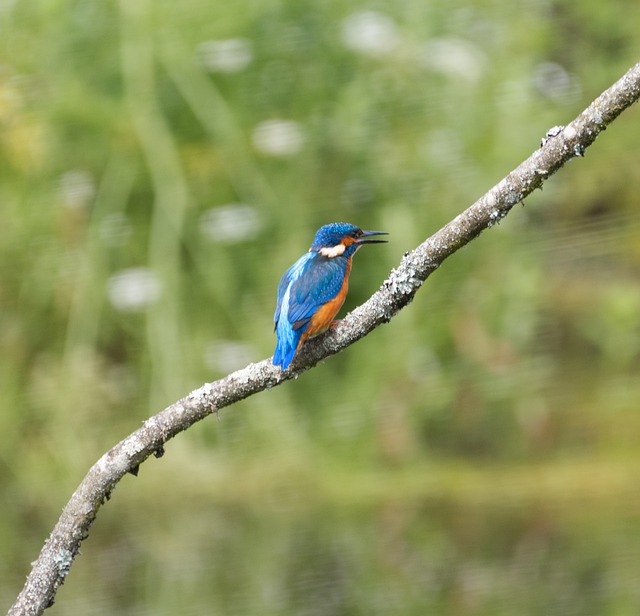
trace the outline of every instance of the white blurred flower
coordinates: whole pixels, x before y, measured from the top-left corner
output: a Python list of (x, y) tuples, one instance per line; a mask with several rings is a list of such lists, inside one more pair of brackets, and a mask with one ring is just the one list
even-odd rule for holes
[(560, 64), (552, 62), (544, 62), (535, 67), (533, 75), (533, 81), (535, 86), (542, 95), (554, 100), (574, 100), (580, 97), (581, 91), (581, 87), (575, 76), (571, 74), (563, 67)]
[(210, 72), (231, 73), (235, 73), (241, 71), (246, 68), (253, 58), (253, 52), (251, 43), (249, 40), (241, 38), (234, 38), (223, 40), (213, 40), (205, 41), (199, 44), (196, 50), (197, 57), (203, 66)]
[(10, 15), (13, 8), (16, 3), (17, 0), (2, 0), (4, 1), (0, 1), (0, 14), (5, 13), (9, 15)]
[(252, 136), (253, 143), (257, 150), (267, 155), (279, 157), (280, 156), (290, 156), (300, 151), (304, 142), (304, 135), (300, 125), (298, 122), (287, 120), (274, 119), (260, 123), (254, 130)]
[(358, 53), (373, 57), (382, 57), (388, 55), (394, 51), (398, 45), (400, 39), (396, 24), (388, 15), (375, 11), (362, 11), (351, 14), (342, 21), (342, 39), (345, 46)]
[(258, 212), (254, 207), (244, 204), (229, 204), (207, 210), (201, 216), (199, 222), (200, 229), (203, 235), (212, 242), (225, 243), (234, 243), (251, 239), (259, 232), (262, 226), (262, 221)]
[(218, 340), (209, 344), (205, 350), (204, 355), (204, 359), (205, 363), (211, 370), (223, 373), (228, 373), (243, 367), (250, 363), (255, 354), (253, 348), (248, 344), (241, 342), (229, 340)]
[(79, 209), (87, 207), (95, 192), (95, 187), (93, 177), (87, 171), (79, 170), (72, 170), (63, 174), (59, 181), (59, 193), (66, 207), (73, 209)]
[(162, 285), (156, 274), (148, 268), (144, 267), (124, 269), (111, 276), (107, 282), (107, 292), (108, 298), (113, 307), (122, 312), (140, 312), (158, 301), (162, 292)]
[(105, 215), (100, 221), (99, 226), (99, 235), (103, 243), (108, 246), (122, 246), (126, 244), (132, 235), (132, 227), (128, 217), (121, 213), (113, 213)]
[(477, 82), (483, 74), (486, 63), (486, 58), (482, 51), (471, 43), (462, 39), (442, 37), (433, 39), (427, 42), (424, 48), (424, 63), (427, 68), (441, 73), (447, 76), (457, 76), (465, 79), (470, 82)]

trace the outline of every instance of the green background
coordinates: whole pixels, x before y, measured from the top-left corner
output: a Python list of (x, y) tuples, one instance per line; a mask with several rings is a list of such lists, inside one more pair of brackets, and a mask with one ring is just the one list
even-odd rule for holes
[[(550, 127), (568, 122), (640, 58), (640, 4), (634, 1), (377, 1), (268, 0), (256, 2), (50, 0), (0, 3), (0, 609), (9, 607), (62, 508), (92, 463), (150, 416), (203, 383), (272, 354), (275, 290), (281, 273), (308, 248), (317, 226), (339, 219), (390, 232), (390, 244), (362, 249), (355, 259), (347, 310), (375, 291), (404, 254), (469, 205), (532, 152)], [(386, 615), (637, 614), (640, 609), (640, 211), (640, 110), (636, 105), (604, 132), (583, 158), (571, 162), (501, 223), (449, 259), (394, 321), (301, 377), (225, 410), (169, 442), (164, 458), (143, 464), (138, 478), (126, 476), (99, 515), (50, 614)]]

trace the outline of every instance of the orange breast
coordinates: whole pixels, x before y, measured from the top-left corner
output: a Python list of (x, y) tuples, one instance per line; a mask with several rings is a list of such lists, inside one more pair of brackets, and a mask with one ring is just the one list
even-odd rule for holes
[(310, 319), (308, 326), (302, 336), (300, 343), (301, 344), (308, 338), (323, 332), (327, 330), (342, 306), (345, 300), (348, 290), (349, 277), (352, 263), (349, 259), (342, 287), (334, 298), (319, 308)]

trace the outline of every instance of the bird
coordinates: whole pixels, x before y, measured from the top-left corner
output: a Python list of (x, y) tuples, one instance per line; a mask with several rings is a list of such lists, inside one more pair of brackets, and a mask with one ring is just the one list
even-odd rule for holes
[(388, 234), (382, 231), (363, 230), (350, 223), (337, 222), (323, 225), (317, 232), (308, 252), (297, 260), (283, 275), (277, 288), (277, 304), (274, 316), (274, 327), (277, 337), (277, 342), (272, 360), (274, 365), (286, 370), (293, 360), (303, 343), (309, 338), (324, 332), (335, 324), (333, 320), (345, 301), (352, 265), (352, 257), (360, 247), (366, 244), (386, 243), (386, 240), (370, 238)]

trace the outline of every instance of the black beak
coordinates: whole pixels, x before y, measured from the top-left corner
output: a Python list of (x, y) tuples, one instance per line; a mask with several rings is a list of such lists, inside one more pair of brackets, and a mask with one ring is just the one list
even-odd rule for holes
[(383, 235), (388, 235), (388, 232), (366, 230), (368, 231), (363, 231), (361, 236), (356, 242), (361, 245), (364, 244), (372, 244), (387, 243), (387, 240), (373, 239), (366, 239), (367, 237)]

